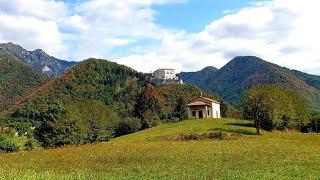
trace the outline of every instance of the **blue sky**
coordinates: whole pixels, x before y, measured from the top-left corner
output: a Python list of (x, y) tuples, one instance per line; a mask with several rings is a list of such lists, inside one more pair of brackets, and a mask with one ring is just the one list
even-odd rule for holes
[(234, 11), (246, 7), (250, 6), (255, 1), (249, 0), (190, 0), (186, 3), (181, 3), (161, 5), (157, 5), (153, 6), (154, 9), (157, 13), (155, 22), (165, 27), (173, 28), (182, 29), (188, 32), (195, 33), (203, 30), (205, 26), (209, 24), (214, 20), (216, 20), (226, 15), (226, 11)]
[(318, 22), (320, 1), (316, 0), (211, 0), (66, 0), (9, 0), (0, 0), (0, 42), (6, 42), (10, 41), (20, 45), (29, 50), (40, 48), (52, 55), (61, 59), (80, 61), (90, 57), (108, 59), (131, 67), (144, 72), (149, 72), (160, 67), (167, 67), (174, 68), (178, 71), (196, 71), (208, 66), (213, 66), (220, 68), (236, 56), (254, 55), (282, 66), (315, 74), (320, 74), (319, 34), (320, 26)]

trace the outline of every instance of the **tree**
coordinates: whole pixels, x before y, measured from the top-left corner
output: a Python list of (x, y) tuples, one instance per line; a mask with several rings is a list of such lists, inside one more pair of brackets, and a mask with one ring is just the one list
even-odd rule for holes
[(278, 130), (287, 129), (299, 129), (308, 121), (309, 113), (305, 101), (297, 93), (290, 89), (275, 85), (268, 85), (260, 87), (253, 88), (246, 93), (245, 98), (243, 104), (243, 108), (244, 118), (254, 120), (254, 124), (257, 130), (258, 135), (260, 132), (260, 128), (270, 131), (274, 129), (280, 129)]
[(226, 117), (231, 118), (239, 119), (243, 119), (243, 117), (242, 112), (235, 108), (231, 106), (226, 102), (222, 100), (219, 102), (221, 102), (220, 106), (221, 110), (221, 117), (226, 118)]
[(78, 137), (79, 129), (79, 124), (75, 121), (68, 119), (66, 111), (64, 104), (63, 104), (59, 102), (52, 102), (54, 103), (50, 104), (46, 112), (42, 114), (42, 122), (40, 126), (36, 128), (36, 135), (37, 139), (41, 142), (44, 147), (56, 147), (68, 144), (78, 144), (78, 142), (81, 138)]
[(93, 100), (81, 100), (83, 101), (72, 102), (67, 105), (68, 114), (68, 118), (77, 121), (80, 126), (81, 133), (79, 137), (85, 143), (90, 143), (100, 141), (105, 141), (109, 140), (113, 137), (115, 133), (115, 129), (118, 122), (118, 117), (116, 113), (111, 110), (105, 105), (102, 102)]
[(41, 142), (44, 147), (57, 147), (65, 145), (79, 144), (90, 143), (99, 141), (103, 141), (111, 139), (115, 134), (114, 130), (118, 119), (116, 115), (111, 111), (102, 103), (100, 101), (88, 100), (83, 100), (81, 101), (77, 101), (66, 104), (55, 102), (49, 105), (48, 109), (44, 114), (43, 112), (42, 122), (40, 126), (36, 128), (36, 135), (37, 139)]
[(160, 102), (160, 98), (158, 94), (154, 88), (151, 84), (152, 83), (148, 83), (144, 91), (140, 94), (139, 98), (138, 98), (134, 108), (134, 113), (135, 117), (137, 117), (141, 119), (143, 119), (143, 115), (148, 111), (150, 111), (157, 114), (160, 114), (161, 110)]
[(173, 112), (174, 117), (178, 118), (179, 120), (183, 120), (187, 118), (186, 100), (185, 99), (183, 96), (180, 96), (177, 100), (176, 105)]

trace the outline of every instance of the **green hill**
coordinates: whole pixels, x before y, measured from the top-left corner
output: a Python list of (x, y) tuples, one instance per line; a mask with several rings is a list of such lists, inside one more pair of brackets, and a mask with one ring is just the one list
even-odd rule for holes
[[(295, 132), (275, 132), (271, 133), (265, 132), (259, 136), (250, 134), (254, 131), (249, 122), (237, 120), (224, 119), (218, 120), (209, 119), (200, 121), (192, 120), (160, 125), (156, 127), (111, 140), (113, 141), (96, 144), (45, 150), (39, 150), (9, 154), (0, 154), (0, 179), (120, 179), (244, 179), (317, 179), (320, 175), (320, 159), (319, 155), (320, 147), (319, 136), (312, 134), (303, 134)], [(225, 137), (233, 137), (225, 139), (216, 139), (209, 135), (215, 133), (221, 133)], [(182, 139), (178, 137), (189, 137), (189, 139)], [(202, 140), (196, 137), (203, 137)]]
[(256, 57), (250, 56), (246, 56), (244, 57), (236, 57), (223, 67), (216, 71), (212, 71), (208, 73), (197, 72), (195, 77), (191, 77), (195, 73), (182, 73), (182, 78), (184, 82), (197, 85), (203, 88), (211, 91), (219, 96), (231, 104), (237, 106), (241, 101), (245, 92), (250, 88), (267, 84), (279, 84), (294, 89), (307, 100), (310, 109), (314, 112), (320, 113), (320, 91), (319, 87), (320, 83), (320, 76), (311, 75), (297, 71), (291, 70), (268, 62)]
[[(56, 100), (67, 102), (75, 102), (85, 100), (93, 100), (101, 102), (118, 113), (118, 115), (123, 116), (131, 112), (135, 103), (137, 96), (143, 89), (146, 83), (145, 80), (145, 75), (125, 66), (105, 60), (97, 59), (89, 59), (82, 62), (78, 65), (74, 67), (61, 76), (47, 83), (41, 87), (31, 95), (25, 98), (23, 104), (34, 106), (38, 103), (47, 103)], [(163, 111), (168, 111), (173, 109), (174, 104), (173, 102), (182, 95), (186, 98), (186, 101), (190, 101), (199, 95), (200, 89), (191, 85), (165, 85), (156, 87), (156, 89), (160, 96), (161, 103), (164, 107)], [(203, 95), (213, 98), (215, 97), (207, 92)]]
[(14, 57), (4, 53), (0, 53), (0, 111), (8, 109), (13, 102), (21, 97), (26, 95), (36, 88), (44, 84), (47, 78), (46, 76), (39, 73), (22, 63)]
[(54, 57), (50, 56), (43, 51), (44, 50), (39, 49), (32, 51), (28, 51), (26, 50), (22, 47), (18, 45), (14, 44), (10, 42), (11, 43), (4, 43), (0, 44), (0, 52), (3, 52), (11, 55), (14, 56), (27, 65), (31, 67), (39, 72), (41, 72), (51, 77), (55, 77), (64, 72), (72, 67), (78, 63), (74, 62), (71, 62), (58, 59)]
[(191, 84), (195, 84), (200, 87), (206, 89), (208, 88), (206, 83), (207, 79), (213, 76), (218, 70), (217, 68), (209, 66), (205, 68), (200, 71), (194, 72), (181, 72), (179, 75), (180, 78), (184, 80), (186, 80), (186, 82)]
[[(89, 59), (82, 62), (57, 78), (50, 81), (39, 88), (31, 94), (25, 97), (18, 102), (20, 106), (7, 118), (14, 124), (21, 122), (27, 122), (29, 126), (37, 127), (35, 134), (44, 147), (53, 147), (71, 144), (82, 144), (109, 140), (117, 136), (128, 133), (123, 131), (118, 127), (126, 122), (123, 126), (131, 128), (135, 131), (154, 126), (162, 122), (171, 122), (180, 120), (175, 115), (175, 108), (180, 97), (183, 97), (186, 102), (190, 101), (199, 96), (201, 90), (195, 86), (191, 85), (170, 85), (156, 86), (155, 91), (157, 99), (157, 110), (152, 110), (148, 109), (138, 116), (135, 110), (140, 95), (146, 88), (145, 74), (140, 73), (126, 66), (105, 60), (97, 59)], [(215, 98), (211, 93), (204, 92), (206, 97)]]
[(139, 73), (133, 69), (104, 60), (94, 59), (89, 59), (82, 62), (78, 65), (69, 70), (64, 74), (56, 78), (39, 88), (36, 93), (32, 96), (27, 97), (26, 101), (28, 101), (39, 98), (43, 98), (58, 99), (64, 101), (75, 101), (85, 99), (95, 100), (100, 101), (107, 105), (112, 105), (116, 102), (121, 102), (128, 105), (133, 103), (136, 93), (140, 90), (141, 84), (144, 78), (143, 74)]

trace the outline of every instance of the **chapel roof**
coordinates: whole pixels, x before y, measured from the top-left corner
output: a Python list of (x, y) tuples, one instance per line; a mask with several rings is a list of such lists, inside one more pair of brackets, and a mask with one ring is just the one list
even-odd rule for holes
[(188, 107), (193, 106), (207, 106), (211, 107), (212, 105), (212, 103), (220, 104), (220, 102), (209, 98), (204, 97), (200, 97), (187, 104)]

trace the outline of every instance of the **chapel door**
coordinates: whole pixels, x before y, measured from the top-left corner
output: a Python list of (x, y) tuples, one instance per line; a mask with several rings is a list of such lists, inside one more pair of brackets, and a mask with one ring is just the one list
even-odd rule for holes
[(199, 111), (199, 119), (203, 119), (203, 111)]

